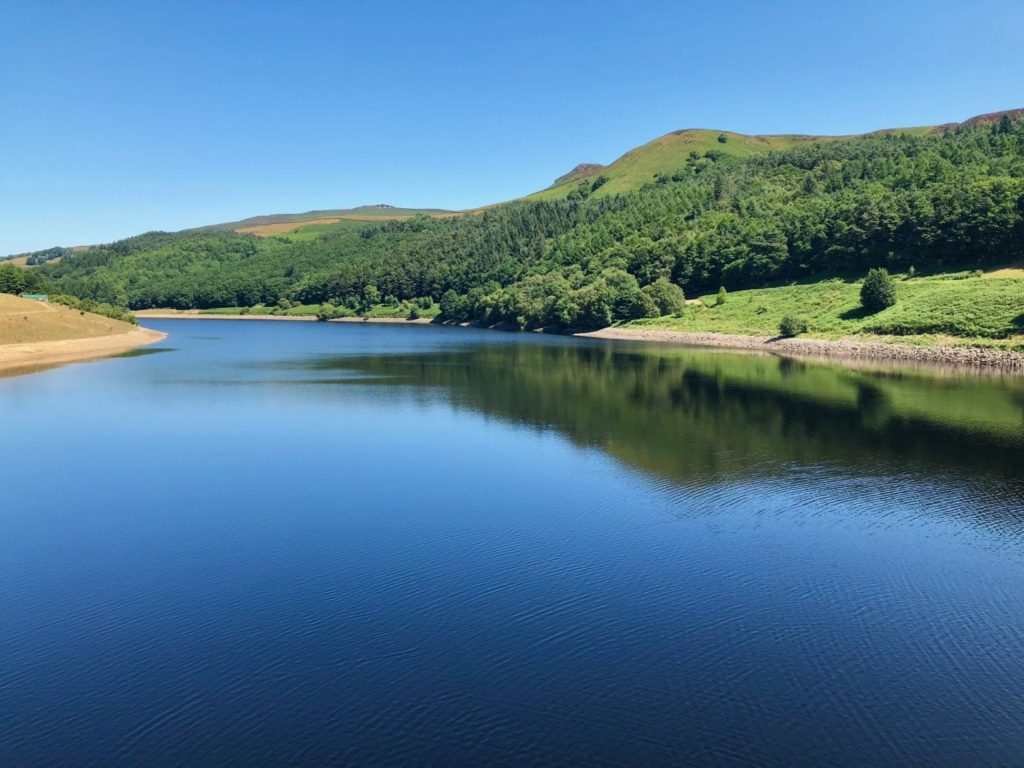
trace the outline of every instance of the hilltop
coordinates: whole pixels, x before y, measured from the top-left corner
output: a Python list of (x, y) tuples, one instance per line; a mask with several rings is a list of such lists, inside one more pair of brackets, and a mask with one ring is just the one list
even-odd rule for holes
[(382, 203), (346, 209), (329, 209), (308, 211), (303, 213), (259, 215), (236, 221), (199, 227), (192, 231), (232, 231), (242, 234), (251, 234), (259, 236), (267, 236), (291, 233), (307, 226), (336, 224), (343, 221), (349, 221), (369, 223), (388, 221), (402, 221), (418, 216), (427, 216), (433, 218), (440, 218), (456, 215), (457, 212), (440, 209), (415, 209), (398, 207)]
[(996, 123), (1005, 116), (1015, 120), (1024, 115), (1024, 109), (1014, 109), (975, 116), (963, 121), (932, 126), (881, 129), (860, 135), (806, 135), (802, 134), (748, 135), (727, 130), (692, 128), (673, 131), (627, 152), (610, 164), (584, 163), (557, 179), (550, 187), (526, 196), (529, 201), (561, 199), (568, 196), (583, 182), (602, 175), (608, 181), (593, 191), (595, 196), (604, 197), (637, 189), (652, 182), (658, 175), (670, 175), (686, 163), (693, 153), (702, 156), (709, 152), (718, 153), (728, 157), (745, 158), (817, 143), (847, 140), (861, 136), (908, 135), (922, 136), (956, 130), (961, 127), (975, 127)]
[[(690, 128), (673, 131), (628, 151), (610, 164), (582, 163), (558, 178), (547, 188), (508, 202), (531, 202), (561, 200), (582, 189), (588, 197), (603, 198), (640, 189), (677, 172), (695, 157), (720, 157), (744, 159), (821, 144), (884, 136), (918, 136), (940, 135), (962, 129), (991, 125), (1003, 119), (1018, 120), (1024, 115), (1024, 108), (981, 114), (962, 121), (926, 126), (882, 129), (859, 135), (809, 135), (805, 134), (749, 135), (727, 130)], [(267, 214), (189, 229), (181, 233), (224, 231), (263, 237), (285, 235), (308, 239), (348, 226), (407, 220), (420, 216), (443, 219), (481, 213), (509, 203), (500, 203), (463, 211), (434, 208), (406, 208), (381, 203), (344, 209), (319, 209), (298, 213)], [(56, 263), (66, 255), (80, 253), (96, 246), (77, 246), (73, 248), (57, 248), (6, 257), (18, 266), (33, 266), (48, 262)]]

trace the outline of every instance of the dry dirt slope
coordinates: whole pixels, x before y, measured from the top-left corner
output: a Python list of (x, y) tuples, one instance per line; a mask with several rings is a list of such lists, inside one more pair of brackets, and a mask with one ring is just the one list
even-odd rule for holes
[(83, 313), (66, 307), (29, 300), (6, 294), (0, 294), (0, 345), (91, 338), (129, 332), (135, 328), (130, 324), (90, 313)]
[(57, 305), (51, 305), (0, 294), (0, 376), (28, 373), (56, 365), (115, 355), (162, 340), (167, 335), (151, 329), (139, 328), (127, 323)]

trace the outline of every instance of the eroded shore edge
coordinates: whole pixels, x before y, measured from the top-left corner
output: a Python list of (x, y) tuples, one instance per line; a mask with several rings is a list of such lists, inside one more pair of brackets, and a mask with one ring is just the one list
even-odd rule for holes
[(575, 334), (582, 337), (603, 339), (666, 343), (765, 353), (777, 355), (844, 361), (885, 362), (903, 365), (919, 365), (932, 367), (982, 369), (1024, 375), (1024, 354), (995, 348), (945, 345), (921, 346), (847, 338), (836, 340), (804, 338), (780, 338), (713, 333), (699, 333), (647, 328), (608, 327), (600, 330)]
[(161, 341), (167, 337), (166, 333), (146, 328), (137, 328), (126, 332), (104, 336), (50, 341), (0, 345), (0, 374), (9, 375), (33, 372), (38, 369), (107, 357), (130, 351), (136, 348)]
[[(996, 348), (946, 345), (920, 346), (900, 343), (864, 340), (853, 337), (836, 340), (805, 338), (780, 338), (733, 334), (688, 332), (664, 329), (613, 326), (594, 331), (574, 333), (575, 337), (613, 340), (664, 343), (837, 361), (877, 362), (938, 368), (959, 368), (1024, 375), (1024, 354)], [(291, 317), (275, 315), (219, 315), (203, 314), (193, 311), (153, 311), (137, 312), (139, 319), (172, 319), (316, 321), (315, 317)], [(427, 318), (415, 319), (346, 317), (333, 319), (327, 322), (340, 323), (425, 325), (435, 323)]]

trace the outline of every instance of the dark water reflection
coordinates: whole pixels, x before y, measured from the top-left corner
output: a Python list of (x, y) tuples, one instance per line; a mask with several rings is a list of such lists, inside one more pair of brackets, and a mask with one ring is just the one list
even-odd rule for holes
[(513, 764), (1012, 765), (1024, 754), (1024, 621), (1019, 596), (1024, 577), (1024, 386), (1020, 380), (864, 370), (713, 352), (445, 329), (165, 320), (167, 351), (0, 380), (0, 524), (0, 765), (359, 764)]
[(792, 462), (829, 463), (851, 471), (873, 468), (952, 473), (971, 479), (980, 475), (1018, 479), (1024, 435), (1024, 386), (1018, 379), (982, 378), (961, 373), (851, 369), (770, 357), (754, 357), (693, 349), (523, 344), (487, 346), (422, 354), (323, 357), (294, 363), (281, 363), (281, 367), (359, 376), (352, 379), (317, 379), (313, 382), (368, 381), (440, 389), (452, 403), (514, 422), (555, 428), (579, 444), (598, 447), (632, 465), (683, 482), (710, 482), (732, 473), (786, 472)]

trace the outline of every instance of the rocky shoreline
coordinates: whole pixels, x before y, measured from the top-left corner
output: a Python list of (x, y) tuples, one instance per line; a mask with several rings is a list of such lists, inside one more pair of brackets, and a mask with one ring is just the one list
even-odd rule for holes
[(649, 328), (611, 327), (596, 331), (576, 334), (583, 337), (605, 339), (671, 343), (749, 351), (757, 351), (771, 354), (841, 360), (880, 361), (906, 365), (920, 365), (993, 370), (1024, 376), (1024, 354), (1003, 349), (951, 345), (915, 346), (907, 344), (860, 340), (852, 337), (836, 340), (801, 338), (779, 338), (710, 333), (695, 333)]

